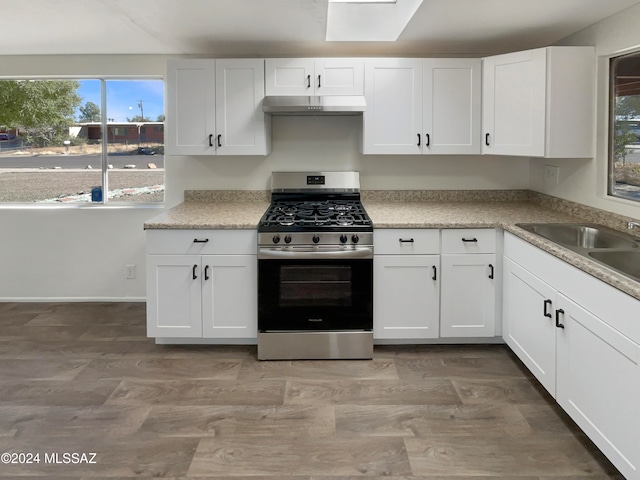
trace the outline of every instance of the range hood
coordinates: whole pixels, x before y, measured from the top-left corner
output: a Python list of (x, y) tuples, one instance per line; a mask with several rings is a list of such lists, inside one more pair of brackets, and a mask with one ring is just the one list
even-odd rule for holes
[(263, 112), (272, 114), (283, 115), (361, 115), (365, 110), (366, 104), (364, 96), (266, 96), (263, 102)]

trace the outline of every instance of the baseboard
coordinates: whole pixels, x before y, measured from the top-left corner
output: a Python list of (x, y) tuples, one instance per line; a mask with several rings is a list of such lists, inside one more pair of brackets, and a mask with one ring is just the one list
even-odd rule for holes
[(128, 302), (146, 302), (146, 297), (0, 297), (0, 303), (76, 303), (87, 302), (85, 303), (94, 302), (119, 302), (123, 303)]

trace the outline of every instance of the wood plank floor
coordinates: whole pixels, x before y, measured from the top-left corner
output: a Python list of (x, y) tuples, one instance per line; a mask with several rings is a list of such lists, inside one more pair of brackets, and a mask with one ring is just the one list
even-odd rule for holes
[[(255, 346), (159, 346), (145, 336), (145, 305), (137, 303), (0, 303), (0, 453), (40, 453), (40, 463), (0, 464), (0, 478), (119, 478), (161, 477), (174, 479), (333, 480), (393, 478), (397, 480), (440, 479), (587, 479), (623, 478), (551, 399), (505, 346), (422, 346), (376, 347), (372, 361), (257, 361)], [(63, 453), (95, 453), (94, 463), (78, 463), (82, 455), (63, 457)]]

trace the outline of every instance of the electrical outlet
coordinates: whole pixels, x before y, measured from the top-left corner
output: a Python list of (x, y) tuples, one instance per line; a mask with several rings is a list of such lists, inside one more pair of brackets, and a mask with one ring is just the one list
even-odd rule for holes
[(559, 167), (550, 165), (545, 165), (544, 170), (544, 183), (547, 185), (557, 185), (559, 182)]
[(126, 265), (126, 279), (135, 279), (136, 277), (136, 265)]

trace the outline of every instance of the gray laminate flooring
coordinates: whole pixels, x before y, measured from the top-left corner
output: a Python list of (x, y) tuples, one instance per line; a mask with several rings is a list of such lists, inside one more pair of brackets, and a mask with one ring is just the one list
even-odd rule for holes
[(0, 463), (0, 478), (109, 478), (238, 479), (343, 480), (361, 478), (415, 479), (597, 479), (622, 477), (551, 399), (505, 346), (410, 346), (376, 347), (372, 361), (256, 361), (255, 346), (159, 346), (145, 336), (145, 305), (137, 303), (0, 303), (0, 453), (10, 453), (15, 463)]

